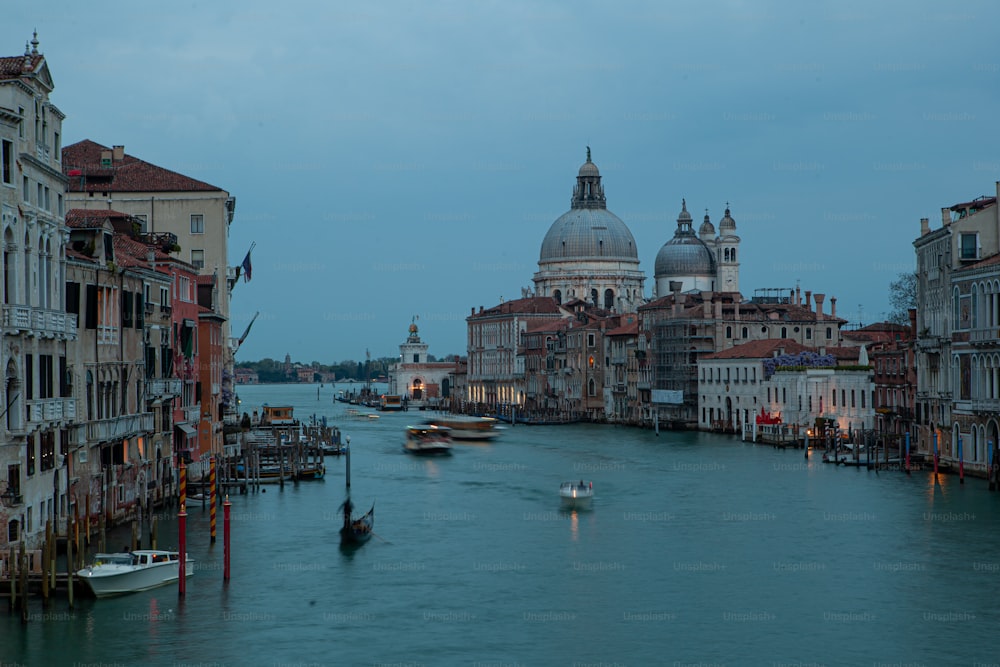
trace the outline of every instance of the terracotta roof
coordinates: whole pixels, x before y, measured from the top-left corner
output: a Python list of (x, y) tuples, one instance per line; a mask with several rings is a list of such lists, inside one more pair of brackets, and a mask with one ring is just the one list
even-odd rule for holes
[(89, 140), (84, 140), (63, 148), (62, 155), (63, 172), (69, 177), (68, 191), (73, 192), (166, 192), (221, 191), (220, 188), (149, 163), (127, 154), (121, 160), (113, 161), (111, 168), (101, 166), (101, 153), (112, 149)]
[(18, 56), (0, 57), (0, 79), (14, 79), (35, 71), (44, 59), (43, 55), (38, 54), (29, 56), (31, 64), (29, 70), (25, 71), (24, 67), (25, 55)]
[(797, 354), (803, 351), (813, 349), (800, 344), (792, 339), (766, 339), (751, 341), (702, 357), (706, 359), (758, 359), (772, 357), (775, 352), (783, 348), (785, 354)]
[(509, 314), (560, 314), (562, 310), (552, 297), (529, 297), (509, 301), (473, 314), (469, 318)]
[(994, 254), (977, 262), (966, 265), (952, 272), (956, 273), (963, 271), (1000, 264), (1000, 254)]
[(556, 333), (561, 330), (565, 330), (569, 328), (571, 322), (569, 318), (564, 318), (556, 320), (545, 320), (527, 328), (525, 333)]
[[(793, 355), (806, 351), (820, 353), (820, 347), (808, 347), (800, 344), (792, 339), (767, 339), (747, 342), (713, 354), (705, 355), (702, 359), (763, 359), (771, 357), (779, 350), (784, 349), (784, 354)], [(862, 347), (824, 347), (824, 353), (833, 356), (841, 365), (852, 365), (857, 364)]]
[(634, 336), (638, 334), (638, 319), (633, 317), (632, 321), (616, 328), (606, 332), (605, 336)]
[(124, 229), (123, 225), (128, 225), (133, 217), (128, 214), (109, 209), (105, 210), (71, 209), (65, 214), (65, 222), (68, 227), (81, 229), (102, 227), (105, 222), (109, 222), (118, 230)]

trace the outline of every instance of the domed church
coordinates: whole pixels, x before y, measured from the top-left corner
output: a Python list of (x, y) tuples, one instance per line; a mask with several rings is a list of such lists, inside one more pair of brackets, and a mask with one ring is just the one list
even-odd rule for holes
[(578, 298), (603, 309), (620, 313), (634, 312), (644, 301), (643, 291), (645, 276), (640, 270), (637, 249), (633, 235), (624, 222), (608, 210), (599, 170), (592, 161), (589, 146), (586, 161), (579, 170), (571, 201), (571, 209), (554, 221), (543, 240), (537, 270), (533, 278), (536, 296), (551, 296), (560, 304)]
[(741, 239), (735, 234), (736, 224), (727, 207), (723, 218), (720, 222), (718, 237), (707, 213), (696, 236), (694, 231), (692, 217), (686, 208), (686, 201), (682, 199), (682, 209), (677, 220), (677, 228), (672, 239), (663, 245), (656, 256), (654, 267), (655, 288), (653, 299), (671, 294), (670, 282), (680, 282), (680, 292), (698, 291), (739, 292), (739, 264), (737, 260), (737, 249)]

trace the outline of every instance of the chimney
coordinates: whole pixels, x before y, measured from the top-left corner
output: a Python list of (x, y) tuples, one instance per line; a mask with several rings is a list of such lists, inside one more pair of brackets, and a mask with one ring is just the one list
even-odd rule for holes
[(951, 221), (951, 212), (949, 208), (941, 208), (942, 216), (942, 225), (946, 226), (950, 225)]
[(795, 292), (795, 296), (794, 305), (801, 305), (801, 295), (800, 288), (796, 285)]
[(807, 310), (812, 310), (811, 299), (811, 291), (806, 289), (805, 294), (805, 298), (804, 305)]
[(470, 315), (473, 316), (475, 315), (475, 307), (471, 307), (471, 311)]
[(114, 145), (113, 148), (113, 160), (117, 162), (123, 160), (124, 156), (124, 145)]
[(928, 234), (930, 231), (929, 218), (920, 218), (921, 232), (921, 236)]
[(831, 318), (836, 318), (836, 306), (837, 298), (835, 297), (831, 297), (830, 301), (831, 307), (831, 315), (830, 313)]
[(109, 167), (112, 160), (112, 151), (108, 150), (102, 150), (100, 155), (101, 163), (101, 167)]
[(819, 293), (815, 293), (814, 297), (816, 305), (816, 311), (817, 319), (823, 315), (823, 305), (825, 298), (825, 294)]

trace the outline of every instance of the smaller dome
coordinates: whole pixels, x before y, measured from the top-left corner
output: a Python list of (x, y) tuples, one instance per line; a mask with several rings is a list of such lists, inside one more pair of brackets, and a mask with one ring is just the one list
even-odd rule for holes
[(596, 165), (588, 159), (588, 161), (583, 164), (579, 169), (578, 176), (585, 176), (589, 177), (596, 176), (600, 176), (599, 171)]
[(720, 222), (720, 232), (734, 232), (736, 228), (736, 224), (734, 219), (730, 216), (730, 210), (727, 205), (724, 216)]
[(707, 212), (702, 223), (699, 229), (699, 234), (701, 237), (712, 236), (715, 234), (715, 230), (714, 226), (711, 222)]

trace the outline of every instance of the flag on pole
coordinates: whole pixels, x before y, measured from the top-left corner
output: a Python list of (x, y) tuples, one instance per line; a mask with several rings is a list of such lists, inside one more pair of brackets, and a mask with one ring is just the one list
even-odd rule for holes
[(241, 265), (242, 272), (245, 282), (251, 281), (252, 273), (251, 254), (253, 247), (248, 251)]
[(237, 345), (237, 349), (241, 346), (247, 337), (253, 324), (259, 315), (259, 311), (256, 312), (243, 333), (238, 340)]

